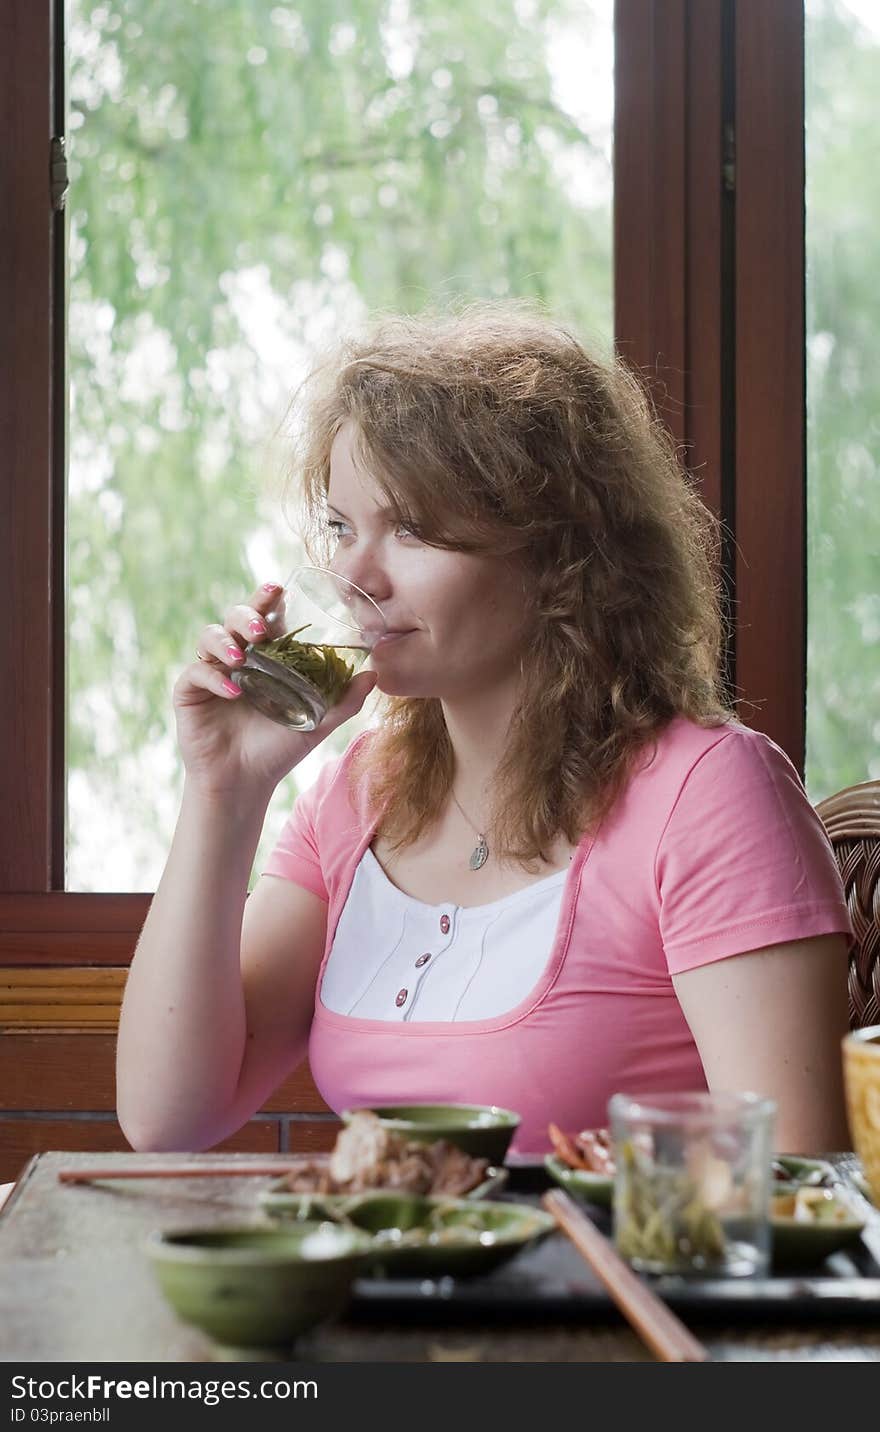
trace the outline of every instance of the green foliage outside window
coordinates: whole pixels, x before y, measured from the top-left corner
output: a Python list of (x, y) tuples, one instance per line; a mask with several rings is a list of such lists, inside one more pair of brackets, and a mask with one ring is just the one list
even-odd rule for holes
[[(483, 295), (533, 295), (598, 346), (611, 342), (611, 0), (383, 0), (309, 0), (282, 6), (267, 0), (116, 0), (96, 6), (73, 0), (69, 10), (69, 270), (70, 472), (68, 502), (68, 889), (155, 889), (170, 840), (182, 781), (173, 735), (170, 690), (201, 629), (263, 579), (282, 580), (300, 557), (294, 534), (270, 492), (280, 454), (270, 440), (314, 348), (373, 309), (406, 309)], [(807, 0), (808, 488), (808, 790), (812, 799), (880, 772), (880, 525), (874, 269), (880, 202), (874, 115), (880, 27), (865, 28), (847, 0)], [(367, 709), (281, 784), (270, 811), (254, 870), (258, 870), (299, 787), (371, 717)]]
[(880, 419), (880, 388), (875, 359), (880, 333), (880, 309), (876, 300), (877, 235), (880, 224), (880, 173), (876, 160), (876, 94), (880, 57), (880, 9), (864, 2), (857, 7), (871, 28), (854, 14), (851, 0), (808, 0), (806, 36), (806, 135), (808, 484), (807, 489), (808, 583), (807, 602), (807, 791), (814, 802), (846, 786), (880, 776)]
[[(68, 515), (68, 889), (155, 889), (171, 837), (182, 781), (173, 735), (171, 689), (201, 630), (264, 579), (283, 580), (299, 558), (294, 535), (269, 494), (277, 453), (269, 441), (314, 347), (376, 308), (407, 310), (474, 296), (535, 295), (590, 341), (611, 344), (611, 5), (608, 0), (495, 0), (478, 7), (465, 0), (304, 0), (292, 6), (261, 0), (114, 0), (95, 6), (76, 0), (69, 9), (70, 270), (69, 363), (71, 389)], [(276, 792), (255, 866), (257, 871), (305, 774), (301, 767)], [(592, 120), (559, 94), (572, 86), (602, 111)], [(343, 748), (358, 727), (352, 721), (320, 749), (320, 760)]]

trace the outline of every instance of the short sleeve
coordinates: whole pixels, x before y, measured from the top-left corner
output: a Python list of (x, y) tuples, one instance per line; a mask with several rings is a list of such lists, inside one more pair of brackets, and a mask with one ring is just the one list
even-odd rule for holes
[(262, 874), (282, 877), (302, 886), (327, 902), (329, 898), (323, 875), (316, 829), (316, 815), (325, 782), (319, 777), (312, 786), (298, 795), (291, 814), (265, 864)]
[(299, 791), (289, 816), (263, 868), (262, 875), (274, 875), (298, 885), (329, 902), (329, 894), (325, 879), (325, 868), (319, 840), (319, 816), (326, 801), (335, 789), (349, 755), (348, 751), (340, 758), (326, 760), (308, 789)]
[(728, 732), (696, 760), (683, 782), (660, 839), (655, 864), (661, 934), (670, 973), (674, 974), (750, 950), (828, 933), (853, 934), (836, 859), (822, 822), (810, 803), (795, 768), (780, 747), (762, 734), (742, 728)]

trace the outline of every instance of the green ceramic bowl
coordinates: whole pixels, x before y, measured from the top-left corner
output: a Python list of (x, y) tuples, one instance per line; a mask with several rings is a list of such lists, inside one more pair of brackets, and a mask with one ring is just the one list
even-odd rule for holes
[(544, 1157), (544, 1167), (551, 1178), (574, 1196), (605, 1208), (610, 1208), (613, 1200), (614, 1176), (573, 1168), (555, 1155), (549, 1154)]
[[(384, 1126), (411, 1140), (424, 1143), (444, 1139), (474, 1157), (485, 1157), (495, 1166), (502, 1164), (513, 1136), (520, 1123), (520, 1117), (517, 1113), (494, 1106), (455, 1104), (430, 1104), (426, 1103), (371, 1107), (369, 1111), (377, 1115)], [(359, 1109), (343, 1110), (340, 1117), (346, 1124)]]
[(771, 1216), (772, 1242), (772, 1260), (774, 1271), (815, 1267), (831, 1254), (858, 1243), (864, 1223), (841, 1189), (821, 1190), (827, 1197), (823, 1200), (830, 1212), (846, 1214), (845, 1218), (801, 1220), (778, 1213), (777, 1208), (786, 1195), (774, 1189)]
[(370, 1237), (369, 1271), (376, 1277), (399, 1278), (469, 1277), (486, 1273), (553, 1232), (557, 1225), (552, 1216), (540, 1209), (522, 1204), (424, 1197), (418, 1195), (375, 1192), (350, 1197), (341, 1213), (347, 1223)]
[(354, 1228), (313, 1221), (263, 1229), (251, 1227), (193, 1228), (152, 1233), (145, 1245), (163, 1294), (182, 1320), (200, 1328), (217, 1342), (216, 1355), (222, 1359), (252, 1360), (273, 1349), (275, 1354), (288, 1352), (297, 1334), (341, 1312), (348, 1302), (353, 1279), (362, 1271), (370, 1240)]

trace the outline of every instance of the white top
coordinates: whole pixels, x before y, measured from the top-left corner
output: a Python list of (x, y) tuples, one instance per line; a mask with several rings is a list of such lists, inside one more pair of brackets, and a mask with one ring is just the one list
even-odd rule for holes
[(489, 904), (464, 908), (449, 902), (432, 906), (404, 893), (391, 882), (369, 846), (359, 863), (339, 920), (321, 984), (322, 1005), (339, 1014), (390, 1022), (482, 1020), (502, 1014), (518, 1005), (536, 984), (547, 963), (555, 937), (567, 870), (562, 870)]

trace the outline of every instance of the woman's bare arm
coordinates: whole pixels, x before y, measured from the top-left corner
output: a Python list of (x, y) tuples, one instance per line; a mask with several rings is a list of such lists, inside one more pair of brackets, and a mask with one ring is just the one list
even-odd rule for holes
[(265, 878), (248, 900), (247, 886), (269, 799), (221, 800), (186, 789), (171, 850), (133, 958), (121, 1010), (117, 1051), (117, 1114), (128, 1141), (137, 1149), (198, 1149), (212, 1146), (243, 1125), (279, 1081), (304, 1057), (313, 1008), (314, 984), (324, 944), (326, 905), (313, 894), (285, 881)]
[(829, 934), (771, 946), (723, 959), (673, 977), (674, 988), (697, 1045), (710, 1089), (750, 1090), (774, 1097), (778, 1104), (775, 1146), (778, 1152), (811, 1153), (846, 1149), (851, 1142), (846, 1120), (842, 1078), (841, 1039), (848, 1029), (846, 987), (846, 938), (841, 934)]

